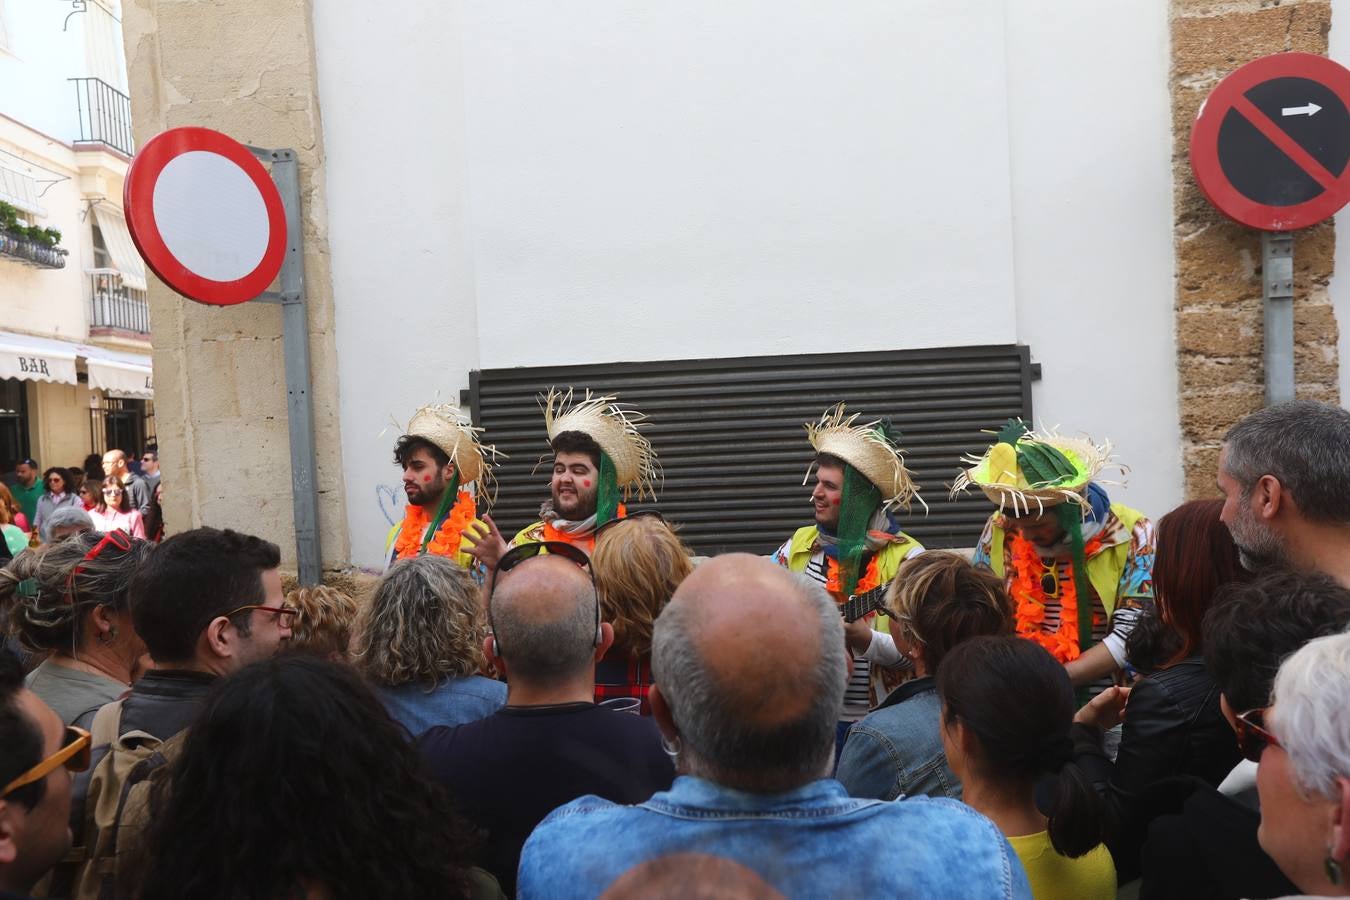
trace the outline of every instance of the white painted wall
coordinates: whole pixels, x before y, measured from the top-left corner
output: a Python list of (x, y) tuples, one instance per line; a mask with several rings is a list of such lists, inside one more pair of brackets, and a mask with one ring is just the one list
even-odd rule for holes
[(1102, 12), (1098, 4), (1024, 0), (1009, 5), (1007, 44), (1018, 337), (1043, 366), (1043, 379), (1032, 387), (1037, 422), (1113, 441), (1118, 459), (1131, 467), (1123, 488), (1108, 487), (1113, 496), (1157, 518), (1180, 502), (1183, 490), (1176, 366), (1168, 24), (1166, 3), (1113, 4), (1109, 39), (1102, 39)]
[(387, 523), (376, 496), (380, 485), (398, 486), (386, 424), (440, 393), (454, 399), (473, 367), (1029, 342), (1047, 377), (1036, 389), (1037, 418), (1116, 439), (1135, 471), (1124, 498), (1157, 514), (1181, 494), (1172, 323), (1166, 9), (1115, 10), (1111, 41), (1101, 41), (1100, 17), (1059, 4), (966, 0), (921, 5), (872, 0), (835, 4), (750, 0), (595, 4), (574, 0), (407, 2), (394, 10), (314, 4), (339, 351), (341, 408), (354, 563), (377, 566)]

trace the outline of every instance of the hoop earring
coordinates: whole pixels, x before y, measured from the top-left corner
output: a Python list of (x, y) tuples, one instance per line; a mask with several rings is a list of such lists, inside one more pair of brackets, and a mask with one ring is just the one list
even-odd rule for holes
[(682, 748), (682, 742), (678, 734), (671, 742), (662, 734), (660, 741), (662, 749), (673, 761), (677, 760)]

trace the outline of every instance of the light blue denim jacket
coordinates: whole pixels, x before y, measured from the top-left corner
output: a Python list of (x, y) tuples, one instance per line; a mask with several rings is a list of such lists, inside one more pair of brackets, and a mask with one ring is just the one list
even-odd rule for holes
[(426, 684), (418, 682), (404, 684), (393, 687), (377, 686), (376, 691), (392, 718), (404, 725), (414, 739), (435, 725), (451, 727), (476, 721), (491, 715), (505, 705), (508, 687), (503, 683), (478, 675), (450, 678), (441, 682), (429, 693)]
[(891, 800), (903, 796), (962, 797), (960, 782), (948, 766), (940, 734), (941, 703), (932, 677), (923, 677), (903, 684), (894, 690), (879, 707), (852, 727), (840, 757), (836, 776), (852, 797)]
[(887, 802), (849, 798), (838, 781), (824, 778), (787, 793), (764, 795), (736, 791), (696, 777), (680, 776), (670, 789), (637, 806), (622, 806), (588, 795), (556, 809), (537, 827), (524, 846), (519, 867), (518, 898), (596, 898), (626, 870), (657, 857), (678, 853), (703, 853), (725, 858), (746, 866), (787, 897), (818, 898), (834, 896), (940, 898), (1032, 898), (1019, 858), (993, 823), (965, 805), (948, 799), (914, 798)]

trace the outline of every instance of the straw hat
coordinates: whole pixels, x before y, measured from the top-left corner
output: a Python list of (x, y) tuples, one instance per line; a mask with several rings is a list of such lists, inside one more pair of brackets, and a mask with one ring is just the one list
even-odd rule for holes
[(998, 434), (998, 440), (982, 456), (966, 456), (961, 461), (970, 466), (959, 474), (952, 487), (952, 496), (977, 486), (1002, 512), (1010, 506), (1012, 516), (1023, 516), (1072, 501), (1087, 509), (1086, 488), (1104, 468), (1111, 464), (1111, 444), (1097, 444), (1086, 438), (1069, 438), (1050, 431), (1032, 432), (1019, 420), (1011, 420)]
[(900, 449), (882, 432), (880, 419), (855, 426), (860, 414), (846, 415), (844, 403), (839, 403), (824, 413), (819, 421), (805, 426), (810, 443), (817, 453), (829, 454), (843, 460), (860, 472), (882, 492), (884, 506), (904, 506), (907, 510), (913, 499), (923, 502), (908, 470), (904, 465)]
[(455, 405), (446, 403), (423, 406), (415, 412), (407, 427), (406, 434), (428, 440), (446, 453), (459, 471), (461, 484), (483, 480), (491, 477), (491, 466), (485, 457), (497, 455), (494, 446), (481, 444), (477, 438), (482, 429), (473, 427), (470, 419)]
[(580, 402), (573, 403), (573, 390), (550, 389), (546, 396), (541, 398), (547, 433), (550, 443), (561, 433), (572, 431), (583, 433), (595, 441), (609, 458), (615, 469), (617, 487), (622, 488), (626, 496), (635, 487), (639, 497), (655, 496), (654, 481), (660, 476), (655, 452), (650, 442), (638, 429), (646, 416), (633, 408), (618, 406), (615, 396), (594, 396), (588, 389)]

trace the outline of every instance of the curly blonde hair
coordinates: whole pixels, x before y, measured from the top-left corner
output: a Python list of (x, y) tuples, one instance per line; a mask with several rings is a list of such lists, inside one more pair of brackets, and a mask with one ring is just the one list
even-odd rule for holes
[(343, 661), (348, 659), (352, 635), (360, 609), (359, 605), (349, 594), (332, 587), (321, 585), (313, 587), (302, 587), (293, 590), (286, 595), (286, 603), (300, 610), (293, 623), (291, 640), (287, 642), (289, 649), (303, 651), (326, 658)]
[(592, 568), (600, 597), (602, 618), (611, 623), (614, 631), (614, 648), (635, 658), (650, 655), (654, 622), (678, 586), (693, 569), (690, 550), (679, 538), (672, 526), (654, 517), (624, 519), (605, 529), (599, 538), (592, 557)]
[(352, 661), (367, 678), (379, 685), (394, 686), (410, 682), (428, 682), (431, 690), (442, 680), (476, 674), (487, 665), (483, 652), (484, 618), (478, 588), (463, 568), (448, 559), (429, 554), (398, 561), (388, 570), (359, 615)]
[(85, 621), (97, 606), (107, 606), (119, 611), (128, 609), (128, 589), (132, 578), (153, 548), (153, 544), (141, 539), (124, 537), (130, 548), (125, 550), (111, 543), (104, 545), (93, 559), (85, 558), (106, 536), (97, 532), (85, 532), (56, 543), (23, 552), (0, 571), (0, 608), (7, 608), (11, 631), (29, 651), (53, 651), (68, 655), (79, 649), (86, 635), (82, 633)]

